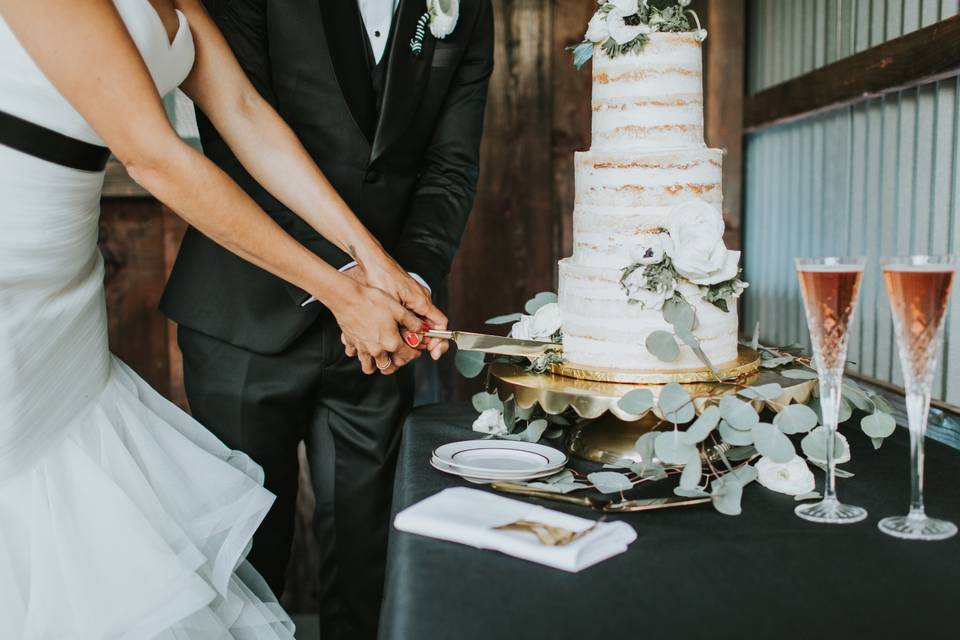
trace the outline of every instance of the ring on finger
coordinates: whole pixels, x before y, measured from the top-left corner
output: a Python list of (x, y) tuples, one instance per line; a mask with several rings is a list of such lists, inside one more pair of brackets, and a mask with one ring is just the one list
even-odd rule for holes
[(393, 363), (391, 357), (387, 356), (384, 364), (376, 360), (374, 361), (377, 368), (382, 371), (387, 369), (391, 367)]

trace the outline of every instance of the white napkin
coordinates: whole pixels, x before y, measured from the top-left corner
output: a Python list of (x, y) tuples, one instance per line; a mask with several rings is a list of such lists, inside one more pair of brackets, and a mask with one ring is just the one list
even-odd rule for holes
[(532, 521), (580, 532), (594, 525), (594, 521), (574, 516), (474, 489), (459, 487), (447, 489), (405, 509), (395, 516), (394, 525), (398, 530), (463, 544), (482, 549), (491, 549), (516, 557), (570, 572), (577, 572), (625, 551), (627, 547), (637, 536), (633, 528), (624, 522), (602, 522), (582, 537), (565, 546), (550, 546), (540, 543), (534, 534), (529, 532), (498, 530), (494, 528), (520, 520)]

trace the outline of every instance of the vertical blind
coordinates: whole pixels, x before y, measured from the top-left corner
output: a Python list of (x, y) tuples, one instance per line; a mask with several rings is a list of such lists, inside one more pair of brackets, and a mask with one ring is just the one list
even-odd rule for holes
[[(867, 255), (869, 262), (848, 355), (855, 371), (902, 385), (887, 299), (879, 274), (879, 256), (924, 253), (957, 253), (960, 249), (960, 78), (954, 77), (752, 133), (746, 139), (746, 172), (744, 226), (745, 274), (751, 286), (744, 301), (744, 327), (749, 334), (757, 323), (766, 344), (809, 343), (792, 258), (803, 255)], [(959, 0), (938, 0), (895, 2), (880, 0), (751, 0), (748, 51), (748, 88), (754, 93), (890, 39), (928, 25), (957, 12)], [(960, 405), (960, 293), (954, 292), (941, 358), (943, 365), (933, 388), (936, 398)]]

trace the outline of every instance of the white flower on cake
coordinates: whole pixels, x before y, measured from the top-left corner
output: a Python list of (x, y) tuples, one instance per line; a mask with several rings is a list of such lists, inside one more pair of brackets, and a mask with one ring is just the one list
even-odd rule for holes
[(508, 433), (508, 429), (506, 425), (501, 411), (495, 408), (490, 408), (483, 411), (477, 419), (473, 422), (472, 429), (477, 432), (495, 435), (500, 435)]
[(698, 286), (686, 280), (679, 280), (677, 283), (676, 290), (687, 302), (692, 304), (696, 300), (703, 297), (703, 290)]
[(642, 24), (638, 16), (639, 5), (637, 0), (611, 0), (609, 4), (613, 7), (607, 15), (607, 26), (610, 37), (618, 44), (622, 45), (630, 43), (643, 33), (641, 28)]
[(607, 40), (610, 36), (608, 25), (607, 18), (603, 13), (597, 11), (591, 19), (584, 37), (588, 41), (594, 43), (599, 44)]
[(804, 495), (813, 491), (815, 487), (815, 478), (804, 460), (797, 455), (787, 463), (777, 463), (765, 457), (761, 457), (756, 466), (758, 482), (763, 486), (773, 491), (793, 496)]
[(630, 250), (630, 257), (636, 263), (644, 265), (657, 264), (673, 251), (673, 245), (671, 237), (665, 229), (655, 229), (641, 232), (638, 237), (638, 243)]
[(624, 277), (621, 282), (622, 286), (626, 289), (628, 298), (640, 305), (640, 308), (647, 310), (658, 310), (662, 308), (666, 300), (673, 296), (673, 287), (666, 287), (659, 290), (650, 288), (650, 283), (644, 269), (638, 267)]
[(553, 337), (562, 327), (562, 321), (559, 304), (555, 303), (548, 303), (539, 308), (534, 315), (523, 315), (512, 327), (509, 335), (513, 338), (525, 340), (550, 341)]
[(432, 35), (438, 39), (444, 39), (453, 32), (458, 21), (460, 0), (427, 0), (427, 10), (430, 15), (430, 21), (429, 25)]
[[(723, 241), (724, 225), (720, 212), (713, 206), (700, 200), (694, 200), (674, 207), (670, 214), (669, 232), (675, 248), (670, 256), (678, 274), (696, 284), (711, 284), (735, 277), (738, 254), (729, 256)], [(726, 278), (720, 277), (729, 272), (732, 264), (733, 270)]]

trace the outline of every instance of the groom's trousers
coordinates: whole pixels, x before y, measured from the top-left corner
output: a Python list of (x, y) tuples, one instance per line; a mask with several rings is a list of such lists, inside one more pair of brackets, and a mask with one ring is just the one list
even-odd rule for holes
[(304, 440), (316, 499), (314, 527), (320, 550), (320, 585), (321, 631), (323, 639), (375, 639), (382, 593), (392, 487), (401, 423), (412, 404), (413, 389), (412, 366), (390, 376), (362, 374), (358, 360), (345, 356), (338, 326), (327, 311), (294, 344), (278, 355), (256, 354), (180, 325), (178, 339), (183, 355), (186, 390), (192, 414), (230, 447), (245, 452), (265, 469), (265, 486), (278, 497), (255, 537), (249, 559), (278, 596), (282, 593), (294, 530), (298, 475), (297, 445)]

